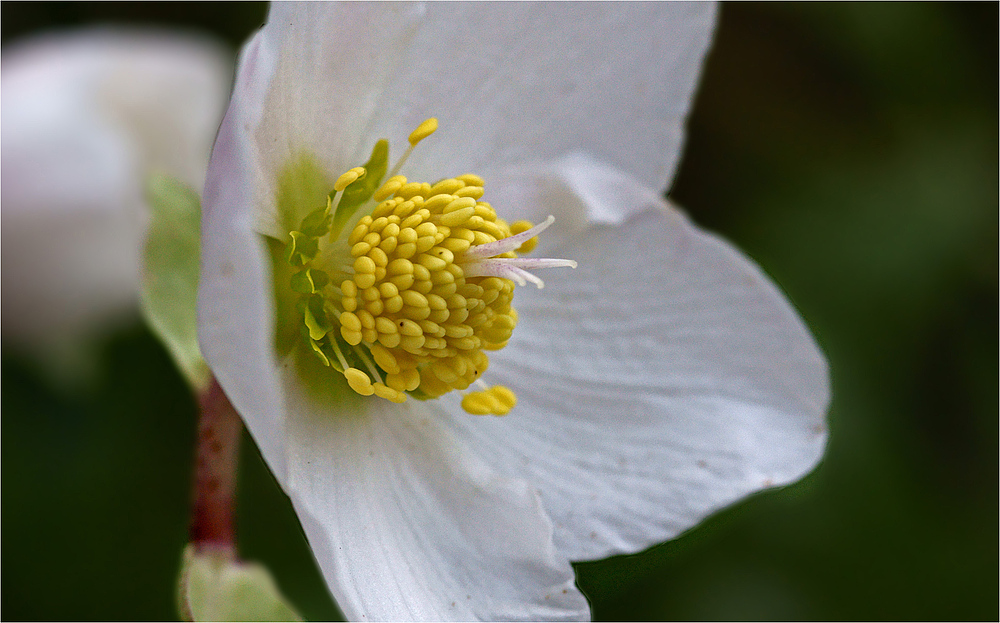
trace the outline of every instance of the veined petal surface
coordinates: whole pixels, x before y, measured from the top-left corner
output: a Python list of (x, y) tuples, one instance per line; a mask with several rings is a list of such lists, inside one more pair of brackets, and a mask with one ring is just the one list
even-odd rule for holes
[(262, 174), (254, 192), (259, 229), (281, 235), (273, 205), (274, 173), (302, 151), (310, 151), (334, 176), (364, 161), (375, 140), (388, 137), (397, 147), (422, 120), (433, 115), (445, 121), (434, 140), (426, 142), (405, 172), (412, 178), (431, 179), (473, 171), (488, 178), (507, 163), (541, 162), (579, 149), (626, 170), (653, 188), (665, 188), (672, 178), (683, 144), (683, 124), (714, 25), (715, 7), (712, 3), (403, 3), (284, 3), (273, 4), (267, 26), (257, 35), (254, 78), (266, 92), (248, 108), (245, 129), (254, 134), (254, 159)]
[(433, 141), (426, 141), (410, 169), (415, 178), (427, 179), (473, 171), (491, 181), (498, 170), (511, 163), (545, 162), (571, 151), (583, 151), (625, 170), (653, 188), (667, 188), (679, 159), (683, 142), (683, 126), (715, 23), (714, 3), (643, 3), (461, 2), (428, 4), (426, 16), (387, 86), (373, 127), (383, 132), (371, 138), (404, 136), (426, 116), (438, 116), (443, 122)]
[(554, 549), (550, 522), (533, 487), (521, 480), (502, 477), (482, 462), (442, 425), (443, 413), (433, 404), (410, 400), (401, 406), (348, 394), (338, 403), (312, 400), (300, 387), (297, 375), (289, 374), (285, 380), (289, 403), (289, 474), (286, 486), (314, 552), (341, 608), (350, 620), (578, 620), (588, 617), (588, 603), (574, 586), (572, 567)]
[[(506, 418), (469, 418), (453, 401), (441, 400), (453, 412), (451, 427), (484, 461), (537, 486), (554, 524), (557, 547), (572, 560), (589, 560), (639, 550), (679, 534), (719, 508), (760, 489), (791, 483), (816, 465), (826, 444), (825, 414), (829, 397), (826, 362), (789, 303), (758, 267), (724, 241), (693, 226), (684, 215), (661, 200), (620, 210), (624, 220), (618, 227), (606, 224), (607, 205), (595, 205), (593, 196), (565, 166), (555, 166), (540, 184), (527, 182), (518, 195), (528, 203), (534, 189), (546, 189), (537, 209), (555, 209), (572, 221), (592, 220), (591, 226), (566, 233), (553, 253), (579, 261), (576, 271), (549, 271), (544, 291), (524, 290), (516, 299), (520, 319), (514, 339), (491, 359), (490, 380), (515, 389), (520, 405)], [(604, 186), (604, 201), (619, 192), (622, 204), (636, 199), (638, 180), (619, 188)], [(627, 175), (607, 171), (601, 179), (629, 181)], [(561, 179), (564, 185), (561, 202), (554, 182)]]

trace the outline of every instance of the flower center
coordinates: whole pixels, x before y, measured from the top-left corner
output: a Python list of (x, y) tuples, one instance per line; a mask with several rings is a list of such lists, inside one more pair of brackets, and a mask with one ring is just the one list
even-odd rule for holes
[[(468, 413), (506, 415), (517, 401), (513, 391), (503, 386), (488, 387), (481, 379), (489, 364), (487, 352), (505, 347), (518, 321), (512, 303), (515, 285), (544, 284), (529, 269), (577, 265), (571, 260), (518, 258), (535, 247), (537, 235), (555, 220), (551, 216), (537, 227), (524, 220), (508, 225), (483, 198), (484, 180), (469, 173), (433, 183), (411, 182), (397, 174), (380, 184), (387, 167), (388, 144), (380, 140), (367, 164), (344, 173), (336, 182), (325, 206), (307, 215), (298, 230), (290, 232), (287, 261), (296, 269), (289, 284), (301, 297), (297, 308), (302, 315), (302, 337), (323, 364), (341, 373), (355, 392), (366, 396), (375, 395), (400, 404), (409, 395), (419, 399), (436, 398), (455, 389), (465, 393), (461, 405)], [(392, 171), (397, 172), (417, 144), (436, 129), (437, 121), (429, 118), (410, 137), (410, 148)], [(466, 392), (474, 384), (481, 389)]]

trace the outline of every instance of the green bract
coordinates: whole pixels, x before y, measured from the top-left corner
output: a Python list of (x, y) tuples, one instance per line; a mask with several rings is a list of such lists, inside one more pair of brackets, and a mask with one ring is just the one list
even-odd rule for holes
[(152, 215), (143, 255), (144, 262), (141, 289), (142, 311), (151, 328), (164, 343), (192, 388), (199, 390), (207, 386), (210, 374), (199, 349), (197, 337), (197, 290), (200, 266), (200, 203), (197, 193), (178, 180), (167, 176), (155, 176), (148, 182), (147, 193)]
[(302, 619), (285, 600), (267, 569), (261, 565), (234, 560), (228, 551), (197, 552), (192, 544), (185, 549), (178, 591), (178, 608), (184, 620), (193, 621), (301, 621)]

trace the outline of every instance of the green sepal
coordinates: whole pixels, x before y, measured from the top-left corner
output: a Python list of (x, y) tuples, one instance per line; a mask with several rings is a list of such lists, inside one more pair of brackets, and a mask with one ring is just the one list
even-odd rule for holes
[(201, 355), (197, 337), (197, 290), (200, 271), (200, 225), (201, 209), (198, 194), (179, 180), (163, 175), (148, 179), (146, 194), (151, 213), (151, 220), (143, 251), (143, 275), (140, 292), (142, 312), (150, 327), (165, 345), (191, 387), (197, 392), (206, 387), (210, 377), (208, 367)]
[(366, 169), (366, 174), (345, 188), (333, 218), (333, 224), (331, 229), (335, 237), (339, 235), (344, 226), (359, 208), (368, 201), (379, 187), (388, 168), (389, 147), (387, 140), (383, 139), (377, 142), (372, 151), (370, 159), (362, 166)]
[(318, 340), (327, 334), (333, 327), (328, 319), (324, 308), (325, 300), (321, 295), (315, 294), (308, 298), (307, 302), (303, 311), (305, 325), (309, 330), (309, 336), (314, 340)]
[(299, 231), (307, 235), (319, 238), (325, 236), (330, 230), (332, 222), (332, 216), (330, 212), (330, 199), (328, 198), (326, 206), (317, 209), (310, 213), (302, 220)]
[(319, 250), (317, 238), (298, 231), (292, 231), (290, 234), (291, 239), (288, 245), (288, 263), (294, 266), (301, 266), (309, 262), (317, 256)]
[(313, 352), (325, 366), (330, 367), (333, 361), (324, 351), (323, 347), (326, 343), (321, 343), (309, 338), (307, 338)]
[(230, 549), (225, 549), (198, 551), (193, 544), (189, 544), (184, 551), (177, 593), (179, 613), (182, 619), (188, 621), (301, 621), (302, 617), (296, 612), (281, 593), (269, 571), (262, 564), (238, 560)]
[(306, 294), (310, 294), (317, 293), (330, 282), (329, 275), (324, 271), (317, 269), (310, 268), (293, 274), (290, 280), (290, 285), (293, 290), (299, 293)]

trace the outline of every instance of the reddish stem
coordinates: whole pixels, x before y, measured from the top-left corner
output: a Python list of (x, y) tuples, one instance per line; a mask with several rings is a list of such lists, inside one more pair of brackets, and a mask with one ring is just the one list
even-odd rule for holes
[(240, 418), (217, 381), (213, 379), (209, 387), (199, 395), (200, 414), (197, 440), (194, 497), (190, 530), (190, 540), (197, 548), (235, 549), (234, 510), (236, 475), (242, 426)]

